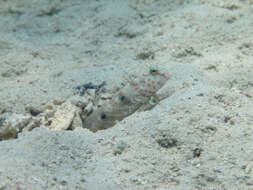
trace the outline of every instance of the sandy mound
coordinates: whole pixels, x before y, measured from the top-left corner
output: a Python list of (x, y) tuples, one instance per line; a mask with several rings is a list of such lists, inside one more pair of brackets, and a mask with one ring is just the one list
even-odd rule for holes
[[(252, 35), (253, 1), (186, 0), (174, 1), (161, 0), (99, 1), (80, 0), (76, 1), (12, 1), (0, 1), (0, 115), (0, 128), (7, 125), (8, 136), (17, 139), (1, 140), (0, 145), (0, 189), (85, 189), (89, 190), (102, 189), (216, 189), (251, 189), (253, 185), (252, 139), (253, 109), (253, 75), (252, 70), (253, 52)], [(106, 81), (108, 90), (112, 88), (126, 77), (129, 72), (139, 73), (153, 63), (170, 73), (171, 78), (159, 93), (167, 92), (169, 96), (160, 102), (150, 111), (136, 112), (118, 123), (112, 128), (94, 133), (82, 127), (81, 122), (77, 122), (78, 130), (72, 131), (54, 131), (45, 128), (29, 126), (31, 130), (24, 130), (32, 117), (27, 111), (28, 107), (34, 107), (33, 114), (38, 114), (53, 102), (60, 102), (73, 97), (73, 87), (91, 82), (98, 85)], [(6, 124), (6, 117), (12, 122)]]

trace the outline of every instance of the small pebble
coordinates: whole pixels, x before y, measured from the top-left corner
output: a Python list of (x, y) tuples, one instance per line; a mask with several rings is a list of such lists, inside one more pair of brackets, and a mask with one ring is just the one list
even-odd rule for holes
[(113, 151), (114, 155), (122, 154), (122, 153), (125, 149), (127, 146), (127, 145), (124, 141), (121, 141), (117, 142), (117, 143)]
[(156, 140), (159, 145), (164, 148), (171, 148), (177, 146), (177, 140), (172, 138), (161, 138), (163, 139), (158, 139)]
[(44, 109), (47, 110), (53, 110), (54, 108), (54, 106), (49, 104), (45, 106)]
[(245, 173), (248, 174), (252, 174), (253, 162), (253, 161), (250, 161), (247, 165), (245, 169)]
[(198, 148), (195, 148), (193, 151), (193, 158), (199, 157), (201, 155), (202, 149)]
[(65, 102), (65, 99), (61, 98), (60, 98), (53, 100), (53, 104), (56, 105), (60, 105)]
[(68, 184), (66, 180), (62, 180), (60, 183), (61, 185), (66, 186)]
[(220, 168), (214, 168), (213, 171), (218, 173), (222, 173), (222, 169)]
[(36, 116), (40, 114), (41, 112), (42, 114), (42, 110), (39, 109), (32, 106), (29, 106), (24, 109), (32, 115), (32, 116)]

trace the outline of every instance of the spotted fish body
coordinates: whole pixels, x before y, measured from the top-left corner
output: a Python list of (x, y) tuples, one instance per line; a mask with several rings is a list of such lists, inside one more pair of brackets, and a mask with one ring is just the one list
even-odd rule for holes
[(116, 122), (116, 121), (120, 121), (126, 117), (130, 115), (140, 108), (142, 105), (147, 104), (150, 100), (163, 85), (167, 82), (168, 78), (167, 76), (156, 69), (150, 69), (149, 73), (143, 75), (131, 81), (125, 86), (116, 93), (112, 98), (112, 99), (102, 106), (95, 109), (84, 121), (84, 127), (89, 129), (94, 132), (98, 130), (105, 129), (112, 127)]
[(138, 78), (137, 78), (133, 81), (129, 83), (123, 88), (121, 90), (119, 94), (120, 95), (124, 95), (130, 99), (131, 103), (143, 103), (148, 102), (153, 95), (165, 84), (168, 79), (168, 77), (164, 74), (161, 73), (157, 70), (149, 70), (151, 71), (147, 74), (142, 75), (142, 77)]

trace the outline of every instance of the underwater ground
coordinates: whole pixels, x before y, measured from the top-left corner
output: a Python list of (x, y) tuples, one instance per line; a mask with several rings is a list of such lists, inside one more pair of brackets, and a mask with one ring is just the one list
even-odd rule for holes
[(19, 131), (17, 138), (0, 141), (0, 189), (47, 189), (128, 190), (171, 189), (176, 190), (253, 189), (253, 100), (253, 0), (247, 0), (116, 0), (78, 0), (74, 1), (58, 0), (7, 0), (0, 0), (0, 114), (10, 113), (14, 116), (26, 115), (29, 106), (39, 110), (49, 103), (63, 101), (73, 96), (73, 87), (87, 83), (101, 84), (105, 80), (108, 88), (112, 88), (116, 82), (123, 80), (129, 72), (140, 72), (151, 64), (155, 64), (170, 74), (170, 79), (165, 87), (171, 94), (152, 109), (147, 111), (137, 112), (119, 122), (112, 128), (94, 133), (87, 129), (56, 131), (38, 127), (32, 130)]

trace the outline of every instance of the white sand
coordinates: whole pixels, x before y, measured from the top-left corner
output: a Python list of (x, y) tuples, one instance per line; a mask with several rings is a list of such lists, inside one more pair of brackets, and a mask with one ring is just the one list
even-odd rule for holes
[[(97, 84), (106, 81), (109, 88), (126, 76), (128, 72), (138, 72), (151, 63), (157, 64), (172, 77), (163, 90), (170, 92), (170, 96), (162, 101), (150, 111), (136, 113), (120, 122), (113, 128), (93, 133), (87, 130), (74, 131), (53, 131), (37, 128), (30, 132), (20, 133), (18, 139), (0, 141), (0, 189), (77, 189), (98, 190), (127, 189), (131, 190), (154, 189), (164, 190), (169, 189), (252, 189), (253, 183), (252, 135), (253, 115), (253, 65), (253, 0), (197, 0), (193, 1), (181, 0), (176, 1), (168, 0), (109, 0), (105, 1), (79, 0), (74, 1), (2, 0), (0, 4), (0, 103), (9, 111), (22, 113), (27, 105), (38, 107), (55, 99), (71, 97), (73, 92), (72, 88), (78, 85), (90, 82)], [(142, 57), (143, 52), (152, 55), (148, 58)]]

